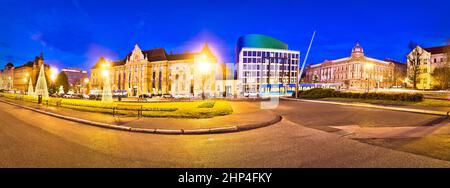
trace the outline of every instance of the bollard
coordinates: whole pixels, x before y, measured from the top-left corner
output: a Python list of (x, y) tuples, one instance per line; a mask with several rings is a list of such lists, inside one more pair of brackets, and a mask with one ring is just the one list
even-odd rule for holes
[(41, 104), (42, 102), (42, 95), (38, 95), (38, 104)]

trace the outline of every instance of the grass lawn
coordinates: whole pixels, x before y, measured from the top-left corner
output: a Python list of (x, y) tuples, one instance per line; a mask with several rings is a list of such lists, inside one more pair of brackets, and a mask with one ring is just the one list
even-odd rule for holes
[(396, 150), (402, 151), (428, 156), (439, 159), (450, 161), (450, 135), (435, 135), (422, 138), (395, 139), (356, 139), (362, 142), (374, 145), (390, 148)]
[(394, 105), (405, 105), (420, 106), (445, 107), (450, 107), (450, 101), (444, 100), (429, 99), (425, 99), (421, 102), (413, 102), (401, 101), (385, 100), (365, 99), (344, 98), (325, 98), (320, 100), (324, 100), (329, 101), (352, 102), (358, 102), (375, 104)]
[[(211, 118), (211, 117), (227, 115), (233, 113), (233, 109), (228, 101), (217, 101), (211, 100), (203, 101), (181, 102), (153, 102), (143, 103), (123, 102), (103, 103), (100, 101), (77, 99), (61, 99), (61, 107), (84, 111), (104, 113), (113, 113), (113, 108), (119, 104), (125, 104), (142, 105), (144, 110), (143, 112), (143, 116), (148, 117), (160, 117), (183, 118)], [(2, 93), (3, 97), (10, 99), (15, 99), (18, 94)], [(29, 102), (37, 102), (37, 99), (29, 96), (24, 96), (23, 100)], [(137, 114), (136, 111), (119, 110), (119, 114)], [(50, 105), (55, 105), (50, 101)], [(51, 99), (49, 100), (53, 101), (56, 99)], [(46, 103), (44, 99), (44, 104)]]

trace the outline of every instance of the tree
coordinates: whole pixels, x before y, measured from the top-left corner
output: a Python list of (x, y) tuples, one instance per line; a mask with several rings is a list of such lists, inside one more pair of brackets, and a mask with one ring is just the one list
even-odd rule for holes
[(409, 48), (412, 52), (408, 55), (407, 54), (408, 64), (408, 69), (409, 69), (408, 73), (408, 77), (413, 83), (413, 88), (416, 89), (417, 89), (417, 82), (419, 81), (420, 69), (421, 62), (421, 58), (424, 53), (424, 50), (420, 48), (417, 44), (418, 43), (410, 42), (408, 46)]
[(63, 86), (64, 91), (66, 94), (69, 90), (69, 86), (70, 87), (67, 75), (66, 76), (65, 72), (60, 72), (57, 77), (55, 83), (56, 88), (60, 88), (60, 86)]
[(439, 88), (440, 86), (440, 89), (448, 89), (449, 85), (450, 78), (449, 73), (450, 75), (450, 67), (447, 66), (449, 65), (444, 65), (446, 66), (440, 67), (435, 68), (432, 74), (433, 77), (436, 82), (436, 86), (437, 84)]

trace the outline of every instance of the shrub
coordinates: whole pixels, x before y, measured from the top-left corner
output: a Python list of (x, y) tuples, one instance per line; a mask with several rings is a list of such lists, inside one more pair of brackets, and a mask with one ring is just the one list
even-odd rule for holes
[(207, 101), (203, 103), (202, 102), (199, 106), (198, 104), (198, 108), (213, 108), (215, 104), (215, 101)]
[(333, 97), (340, 98), (364, 99), (373, 100), (392, 100), (412, 102), (419, 102), (424, 100), (423, 94), (417, 93), (358, 93), (342, 92), (331, 89), (314, 88), (314, 89), (299, 92), (299, 98), (312, 99), (317, 99)]

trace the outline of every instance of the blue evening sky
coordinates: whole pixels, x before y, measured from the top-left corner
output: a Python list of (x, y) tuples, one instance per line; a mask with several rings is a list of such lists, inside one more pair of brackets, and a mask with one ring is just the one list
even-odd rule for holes
[(0, 67), (10, 61), (19, 66), (43, 51), (47, 63), (59, 68), (70, 67), (90, 68), (101, 55), (111, 59), (122, 58), (131, 51), (137, 42), (143, 50), (162, 46), (169, 52), (198, 51), (206, 40), (222, 60), (227, 63), (233, 63), (235, 43), (241, 35), (256, 33), (268, 35), (288, 43), (290, 49), (300, 50), (303, 59), (313, 30), (317, 30), (317, 37), (311, 51), (308, 63), (318, 63), (326, 59), (334, 59), (348, 56), (355, 43), (360, 42), (367, 55), (378, 59), (391, 58), (404, 62), (408, 49), (408, 42), (413, 41), (426, 47), (446, 44), (450, 36), (450, 1), (446, 0), (341, 0), (313, 0), (309, 1), (297, 0), (149, 0), (143, 1), (130, 0), (0, 0)]

